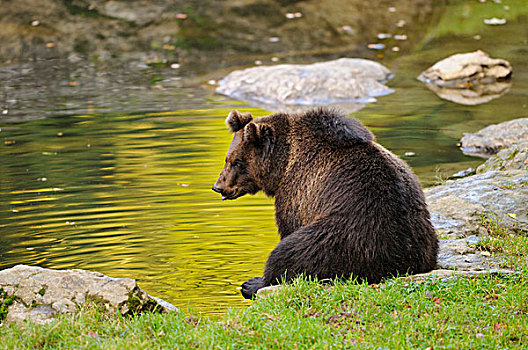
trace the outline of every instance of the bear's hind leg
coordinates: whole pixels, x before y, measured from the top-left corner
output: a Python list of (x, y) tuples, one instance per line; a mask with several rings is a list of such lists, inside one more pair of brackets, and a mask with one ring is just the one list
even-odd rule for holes
[(334, 217), (330, 219), (321, 219), (307, 226), (303, 227), (281, 240), (277, 246), (271, 253), (266, 264), (264, 276), (264, 286), (286, 282), (301, 274), (322, 279), (341, 277), (349, 277), (350, 271), (350, 253), (344, 240), (344, 231), (338, 218)]

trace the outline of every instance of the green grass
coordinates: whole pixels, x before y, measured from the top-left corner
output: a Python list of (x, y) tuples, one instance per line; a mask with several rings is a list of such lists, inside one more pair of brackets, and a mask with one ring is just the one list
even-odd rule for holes
[(481, 214), (481, 226), (485, 229), (486, 233), (476, 245), (477, 249), (489, 252), (499, 258), (498, 266), (519, 270), (528, 269), (528, 237), (520, 232), (514, 232), (502, 225), (501, 221), (495, 214), (489, 213)]
[(528, 347), (528, 273), (520, 270), (517, 274), (506, 276), (489, 275), (476, 278), (456, 278), (449, 280), (430, 278), (420, 282), (410, 282), (403, 279), (394, 279), (379, 285), (358, 284), (351, 282), (336, 282), (330, 285), (320, 284), (301, 279), (286, 287), (279, 293), (260, 300), (243, 312), (231, 310), (221, 320), (211, 320), (182, 314), (146, 314), (130, 317), (107, 315), (93, 307), (85, 308), (75, 315), (64, 316), (45, 326), (30, 324), (4, 326), (0, 328), (1, 347), (8, 349), (19, 348), (93, 348), (116, 349), (125, 348), (250, 349), (302, 349), (311, 348), (318, 349), (349, 348), (360, 349), (453, 348), (476, 349), (519, 348)]
[(417, 282), (398, 277), (377, 285), (338, 281), (326, 285), (301, 278), (286, 286), (279, 292), (258, 300), (245, 310), (229, 310), (221, 319), (210, 319), (187, 313), (157, 314), (151, 313), (129, 316), (109, 314), (94, 306), (87, 306), (74, 315), (64, 315), (43, 327), (31, 323), (4, 325), (0, 327), (0, 348), (11, 349), (35, 348), (130, 349), (332, 349), (340, 348), (359, 349), (491, 349), (528, 348), (528, 241), (525, 236), (513, 234), (503, 227), (495, 215), (485, 214), (482, 218), (482, 225), (486, 231), (486, 237), (476, 247), (498, 257), (502, 266), (514, 268), (516, 273), (508, 275), (485, 275), (477, 277), (458, 277), (447, 279), (432, 277)]

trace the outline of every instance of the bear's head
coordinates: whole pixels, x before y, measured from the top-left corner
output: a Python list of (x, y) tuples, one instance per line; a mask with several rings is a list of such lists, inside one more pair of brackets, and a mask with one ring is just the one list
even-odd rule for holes
[(262, 189), (262, 172), (269, 168), (269, 160), (273, 149), (272, 134), (272, 130), (270, 126), (253, 119), (250, 113), (242, 113), (232, 110), (226, 119), (226, 123), (234, 135), (225, 160), (225, 165), (212, 189), (222, 195), (222, 200), (228, 199), (232, 200), (247, 194), (254, 194)]

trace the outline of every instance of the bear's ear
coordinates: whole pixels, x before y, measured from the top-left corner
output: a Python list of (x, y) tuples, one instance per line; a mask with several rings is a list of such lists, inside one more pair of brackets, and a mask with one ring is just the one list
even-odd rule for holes
[(272, 130), (270, 126), (266, 125), (253, 123), (250, 123), (245, 126), (244, 131), (244, 139), (256, 145), (260, 145), (264, 144), (269, 143), (272, 135)]
[(245, 127), (248, 123), (252, 121), (253, 119), (252, 115), (248, 112), (249, 113), (240, 113), (236, 110), (232, 110), (227, 117), (225, 122), (229, 127), (232, 132), (236, 132), (240, 130)]

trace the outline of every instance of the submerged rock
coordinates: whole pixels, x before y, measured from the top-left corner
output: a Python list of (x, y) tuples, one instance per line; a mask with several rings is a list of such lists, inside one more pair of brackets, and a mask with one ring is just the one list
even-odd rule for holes
[(60, 313), (72, 313), (78, 310), (79, 306), (91, 301), (111, 312), (118, 311), (123, 314), (139, 313), (146, 311), (155, 311), (162, 312), (175, 311), (176, 307), (160, 299), (152, 297), (140, 288), (134, 279), (122, 278), (112, 278), (97, 272), (77, 269), (71, 270), (60, 270), (48, 269), (35, 266), (18, 265), (12, 268), (0, 271), (0, 287), (3, 292), (0, 295), (0, 302), (11, 301), (5, 319), (0, 322), (21, 322), (30, 319), (39, 324), (49, 322)]
[(367, 102), (377, 96), (388, 94), (393, 91), (383, 84), (392, 76), (391, 72), (379, 63), (363, 59), (342, 58), (337, 60), (306, 65), (297, 65), (287, 64), (272, 66), (256, 67), (235, 71), (231, 73), (219, 82), (217, 92), (245, 101), (269, 106), (273, 110), (282, 110), (286, 106), (303, 106), (326, 105)]
[[(170, 4), (167, 0), (155, 1), (143, 1), (139, 0), (117, 1), (91, 0), (87, 8), (89, 8), (96, 11), (105, 16), (124, 20), (140, 26), (144, 26), (152, 22), (158, 21), (162, 15), (170, 9)], [(81, 0), (77, 0), (82, 5), (87, 6)]]
[(482, 225), (482, 214), (491, 213), (497, 216), (503, 226), (515, 232), (528, 232), (528, 213), (526, 209), (528, 194), (528, 170), (509, 170), (507, 171), (490, 171), (457, 180), (450, 180), (445, 183), (447, 184), (424, 189), (432, 221), (436, 230), (445, 234), (451, 234), (456, 238), (478, 233)]
[(474, 105), (484, 103), (501, 96), (507, 92), (512, 84), (509, 80), (513, 71), (510, 64), (507, 60), (490, 58), (485, 52), (479, 50), (471, 53), (456, 54), (449, 57), (438, 62), (419, 75), (418, 80), (426, 83), (429, 89), (436, 93), (439, 97), (456, 103), (468, 105)]
[(520, 118), (498, 124), (491, 125), (477, 132), (466, 134), (461, 138), (460, 142), (461, 148), (464, 153), (491, 154), (496, 153), (500, 150), (508, 147), (516, 143), (524, 140), (528, 140), (528, 118)]

